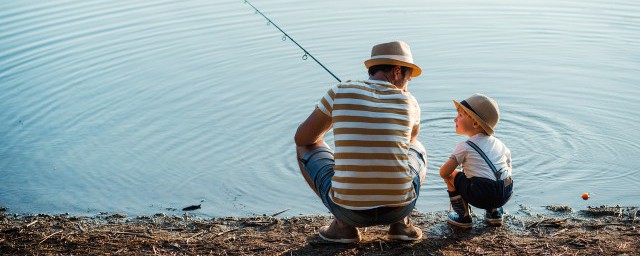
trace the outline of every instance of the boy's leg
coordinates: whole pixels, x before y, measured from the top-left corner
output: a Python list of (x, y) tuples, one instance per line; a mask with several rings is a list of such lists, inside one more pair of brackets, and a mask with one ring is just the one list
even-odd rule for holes
[(459, 180), (467, 180), (463, 173), (459, 170), (456, 169), (449, 177), (445, 179), (445, 183), (447, 184), (447, 188), (450, 199), (451, 204), (454, 211), (455, 212), (448, 215), (448, 222), (453, 225), (464, 228), (472, 228), (472, 220), (470, 214), (468, 203), (464, 201), (464, 200), (456, 188), (455, 183), (456, 178), (460, 175)]
[(503, 210), (501, 206), (500, 208), (496, 208), (488, 210), (486, 210), (485, 217), (485, 221), (486, 221), (488, 225), (495, 226), (501, 226), (503, 221)]

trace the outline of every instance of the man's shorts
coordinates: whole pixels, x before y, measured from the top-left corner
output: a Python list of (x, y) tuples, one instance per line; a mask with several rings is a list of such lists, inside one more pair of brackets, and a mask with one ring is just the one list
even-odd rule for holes
[(496, 181), (487, 178), (477, 177), (468, 178), (462, 171), (455, 176), (454, 183), (455, 188), (466, 202), (478, 208), (485, 209), (492, 209), (502, 207), (510, 198), (512, 190), (512, 186), (508, 186), (506, 189), (497, 185)]
[(326, 147), (318, 147), (308, 152), (300, 159), (303, 164), (308, 175), (319, 193), (324, 204), (336, 218), (352, 226), (363, 227), (377, 225), (386, 225), (397, 222), (411, 213), (415, 206), (419, 193), (421, 184), (420, 177), (425, 177), (427, 165), (427, 154), (423, 147), (411, 145), (409, 152), (409, 165), (411, 174), (414, 176), (413, 183), (417, 198), (407, 205), (399, 207), (382, 207), (366, 210), (353, 210), (347, 209), (336, 204), (330, 199), (331, 181), (334, 174), (333, 169), (335, 162), (332, 150)]

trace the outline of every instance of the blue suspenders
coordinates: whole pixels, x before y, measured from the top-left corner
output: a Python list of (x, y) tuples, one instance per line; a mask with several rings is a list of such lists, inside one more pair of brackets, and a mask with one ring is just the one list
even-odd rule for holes
[(494, 165), (489, 159), (483, 151), (474, 143), (468, 140), (466, 143), (479, 153), (481, 156), (486, 162), (492, 170), (495, 176), (497, 181), (499, 181), (501, 176), (502, 176), (502, 172), (497, 170), (497, 169)]
[(506, 203), (510, 198), (512, 194), (513, 185), (513, 181), (511, 177), (508, 177), (503, 180), (499, 179), (502, 175), (502, 169), (498, 170), (481, 149), (474, 143), (470, 141), (466, 141), (466, 143), (479, 153), (493, 171), (496, 178), (496, 190), (497, 194), (500, 198), (500, 202), (499, 206), (494, 207), (500, 207)]

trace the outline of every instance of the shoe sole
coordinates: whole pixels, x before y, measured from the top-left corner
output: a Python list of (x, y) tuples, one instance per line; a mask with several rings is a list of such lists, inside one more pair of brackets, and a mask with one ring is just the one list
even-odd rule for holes
[(472, 228), (472, 223), (462, 223), (456, 222), (450, 219), (448, 219), (447, 222), (452, 225), (457, 227), (469, 229), (470, 228)]
[(503, 222), (502, 219), (486, 219), (486, 223), (489, 225), (494, 226), (501, 226)]
[(356, 238), (348, 239), (347, 238), (337, 239), (328, 238), (324, 236), (320, 233), (318, 233), (319, 237), (321, 237), (323, 240), (336, 243), (343, 243), (347, 244), (352, 243), (356, 243), (360, 241), (360, 238)]
[(387, 239), (392, 240), (410, 241), (414, 241), (421, 240), (422, 238), (422, 234), (420, 234), (420, 236), (416, 238), (407, 236), (408, 235), (387, 235)]

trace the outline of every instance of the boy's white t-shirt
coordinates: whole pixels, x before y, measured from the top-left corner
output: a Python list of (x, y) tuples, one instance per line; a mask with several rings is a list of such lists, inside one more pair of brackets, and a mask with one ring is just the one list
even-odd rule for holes
[[(498, 138), (481, 133), (468, 138), (469, 140), (477, 145), (487, 156), (498, 170), (502, 169), (503, 171), (501, 178), (503, 180), (510, 176), (513, 169), (508, 166), (511, 164), (511, 152)], [(493, 172), (486, 162), (478, 152), (470, 146), (465, 141), (458, 144), (451, 157), (455, 158), (457, 162), (463, 166), (463, 170), (467, 178), (476, 177), (481, 177), (496, 180), (496, 178)]]

